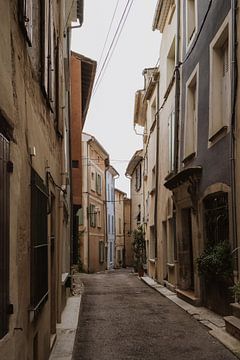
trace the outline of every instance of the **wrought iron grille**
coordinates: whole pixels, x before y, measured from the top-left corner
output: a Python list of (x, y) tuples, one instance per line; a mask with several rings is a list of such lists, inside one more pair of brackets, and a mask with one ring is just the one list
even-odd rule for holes
[(7, 170), (7, 166), (9, 161), (9, 143), (7, 139), (0, 133), (0, 339), (6, 335), (8, 331), (8, 316), (9, 294), (9, 174)]
[(229, 241), (229, 225), (228, 202), (228, 193), (220, 192), (209, 196), (204, 200), (205, 223), (205, 227), (206, 239), (207, 243), (214, 245), (221, 242), (225, 241)]
[(31, 304), (32, 308), (37, 309), (43, 302), (46, 298), (48, 293), (48, 244), (47, 221), (47, 202), (48, 196), (47, 189), (39, 175), (32, 169), (31, 178)]

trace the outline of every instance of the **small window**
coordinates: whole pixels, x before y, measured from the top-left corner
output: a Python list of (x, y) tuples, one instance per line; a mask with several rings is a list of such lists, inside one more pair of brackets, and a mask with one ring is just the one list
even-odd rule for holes
[(96, 227), (96, 209), (95, 205), (91, 204), (90, 205), (90, 209), (89, 207), (90, 214), (89, 212), (90, 222), (90, 226), (92, 227)]
[(168, 172), (170, 173), (174, 171), (175, 163), (175, 145), (176, 147), (175, 140), (175, 113), (176, 112), (172, 111), (169, 117), (168, 122)]
[(104, 243), (103, 241), (99, 241), (99, 263), (102, 263), (100, 264), (104, 263)]
[(197, 144), (197, 129), (198, 107), (198, 67), (190, 77), (187, 83), (186, 90), (186, 98), (185, 113), (184, 136), (184, 159), (186, 160), (195, 155)]
[(187, 5), (186, 13), (187, 19), (186, 24), (187, 26), (186, 30), (187, 45), (190, 43), (194, 36), (196, 32), (196, 26), (197, 28), (196, 19), (197, 19), (196, 14), (196, 0), (187, 0), (186, 6)]
[(142, 163), (138, 164), (135, 172), (136, 181), (135, 183), (136, 191), (139, 191), (141, 187), (142, 181), (142, 168), (141, 164)]
[(100, 174), (96, 174), (96, 191), (98, 195), (101, 195), (102, 193), (102, 178)]
[(231, 113), (231, 95), (230, 62), (229, 39), (229, 34), (230, 30), (228, 20), (227, 18), (210, 45), (210, 93), (209, 116), (209, 141), (214, 142), (220, 134), (225, 134), (226, 131), (230, 123)]
[(79, 161), (77, 160), (72, 160), (72, 168), (79, 168)]

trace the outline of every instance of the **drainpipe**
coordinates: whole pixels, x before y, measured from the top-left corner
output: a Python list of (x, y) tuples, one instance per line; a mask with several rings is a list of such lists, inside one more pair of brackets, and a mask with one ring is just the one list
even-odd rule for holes
[(88, 264), (87, 266), (88, 270), (88, 274), (90, 269), (89, 263), (90, 259), (90, 253), (89, 255), (90, 249), (90, 243), (89, 245), (90, 239), (90, 233), (89, 235), (90, 227), (90, 211), (89, 194), (89, 145), (88, 140), (86, 144), (87, 146), (87, 238), (88, 246), (87, 244), (88, 250)]
[[(155, 249), (155, 259), (159, 258), (158, 257), (158, 193), (159, 173), (159, 123), (159, 110), (158, 110), (155, 116), (156, 120), (156, 155), (155, 176), (155, 191), (154, 212), (154, 221), (155, 227), (154, 225)], [(159, 109), (159, 81), (158, 79), (157, 88), (157, 109)], [(157, 278), (157, 270), (156, 261), (155, 264), (155, 278)]]
[(174, 158), (174, 171), (175, 175), (178, 171), (179, 167), (179, 131), (180, 127), (179, 122), (180, 115), (179, 117), (180, 105), (180, 52), (180, 0), (177, 0), (176, 3), (177, 19), (176, 40), (176, 56), (175, 77), (175, 137), (174, 135), (175, 140), (174, 153), (175, 151)]
[[(231, 85), (231, 132), (230, 141), (231, 177), (231, 190), (232, 220), (233, 242), (233, 246), (234, 250), (238, 246), (237, 241), (237, 221), (236, 198), (236, 172), (235, 155), (236, 157), (235, 150), (236, 118), (236, 109), (237, 91), (238, 79), (237, 56), (237, 16), (236, 12), (237, 4), (237, 0), (231, 0), (232, 18), (232, 52), (231, 56), (232, 60)], [(236, 257), (235, 268), (238, 272), (238, 252), (236, 252)]]

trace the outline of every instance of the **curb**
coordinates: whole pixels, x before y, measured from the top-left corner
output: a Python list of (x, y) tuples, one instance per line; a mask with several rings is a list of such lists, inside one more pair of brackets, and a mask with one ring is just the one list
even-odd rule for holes
[(57, 324), (57, 329), (56, 340), (49, 358), (49, 360), (71, 360), (72, 356), (75, 339), (78, 322), (79, 315), (82, 295), (77, 296), (72, 296), (67, 299), (67, 303), (63, 311), (62, 316), (62, 322), (59, 324)]

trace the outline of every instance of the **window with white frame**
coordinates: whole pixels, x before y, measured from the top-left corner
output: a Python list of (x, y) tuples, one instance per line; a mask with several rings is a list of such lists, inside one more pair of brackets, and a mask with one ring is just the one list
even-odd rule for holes
[(197, 1), (195, 0), (187, 0), (186, 3), (186, 37), (187, 45), (189, 45), (194, 36), (196, 32), (197, 26)]
[(231, 99), (230, 72), (230, 49), (229, 51), (230, 43), (230, 31), (229, 20), (227, 18), (218, 32), (210, 45), (210, 92), (209, 115), (209, 141), (211, 142), (215, 141), (217, 135), (225, 131), (229, 125), (231, 113), (230, 106)]
[(170, 173), (174, 171), (175, 159), (175, 113), (176, 112), (172, 111), (168, 119), (168, 172)]
[(184, 159), (188, 159), (195, 154), (197, 145), (197, 135), (198, 103), (198, 66), (191, 75), (186, 85), (186, 95), (185, 112), (184, 135)]

